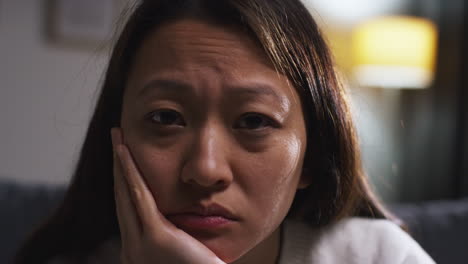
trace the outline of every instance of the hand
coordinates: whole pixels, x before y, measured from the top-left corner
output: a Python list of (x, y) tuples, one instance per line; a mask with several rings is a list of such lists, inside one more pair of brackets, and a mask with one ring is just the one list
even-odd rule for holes
[(121, 260), (123, 264), (153, 264), (157, 263), (192, 264), (225, 264), (216, 255), (200, 242), (182, 230), (176, 227), (164, 217), (158, 209), (156, 202), (138, 170), (128, 149), (122, 142), (122, 134), (120, 128), (113, 128), (111, 132), (114, 152), (114, 187), (117, 213), (122, 242)]

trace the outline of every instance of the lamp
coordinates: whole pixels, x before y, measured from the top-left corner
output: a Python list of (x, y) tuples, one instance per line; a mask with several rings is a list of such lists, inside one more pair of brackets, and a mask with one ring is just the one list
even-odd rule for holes
[(353, 64), (353, 69), (354, 75), (359, 84), (363, 86), (390, 88), (427, 88), (432, 83), (434, 70), (436, 47), (437, 31), (435, 25), (426, 19), (406, 16), (392, 16), (388, 17), (382, 17), (368, 21), (358, 26), (353, 32), (352, 40)]

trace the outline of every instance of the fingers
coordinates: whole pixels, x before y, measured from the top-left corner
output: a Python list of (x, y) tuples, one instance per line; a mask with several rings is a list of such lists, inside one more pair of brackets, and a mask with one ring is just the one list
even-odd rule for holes
[[(119, 223), (119, 226), (122, 238), (122, 241), (127, 241), (131, 244), (136, 244), (141, 233), (141, 224), (134, 206), (131, 200), (129, 191), (126, 182), (122, 173), (122, 168), (120, 160), (115, 150), (114, 151), (113, 158), (114, 189), (116, 205), (116, 209)], [(112, 139), (114, 147), (120, 143), (121, 141), (118, 134), (111, 130), (112, 135)]]
[(114, 150), (114, 187), (115, 191), (116, 207), (122, 238), (122, 263), (139, 263), (147, 263), (156, 259), (161, 259), (161, 263), (208, 263), (225, 264), (219, 258), (204, 245), (188, 234), (178, 229), (163, 216), (159, 211), (154, 197), (137, 167), (128, 148), (123, 144), (121, 132), (119, 128), (113, 128), (111, 131)]
[(134, 161), (127, 147), (123, 144), (121, 144), (121, 137), (122, 138), (120, 129), (114, 128), (112, 133), (116, 133), (116, 138), (120, 139), (118, 143), (115, 147), (117, 155), (120, 159), (122, 167), (122, 176), (125, 180), (128, 191), (134, 206), (141, 222), (141, 226), (142, 230), (149, 229), (154, 232), (154, 229), (163, 218), (158, 209), (154, 197), (136, 166)]

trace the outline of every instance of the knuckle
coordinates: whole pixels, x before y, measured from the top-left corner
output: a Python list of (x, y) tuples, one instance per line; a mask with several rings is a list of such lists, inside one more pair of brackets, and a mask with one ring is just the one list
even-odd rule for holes
[(130, 188), (128, 189), (130, 189), (133, 196), (137, 201), (141, 201), (142, 199), (142, 193), (140, 189), (138, 187), (134, 186), (130, 186)]

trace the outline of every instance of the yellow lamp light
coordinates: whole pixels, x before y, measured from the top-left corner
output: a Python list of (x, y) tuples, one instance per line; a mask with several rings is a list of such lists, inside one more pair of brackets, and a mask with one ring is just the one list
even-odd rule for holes
[(368, 86), (390, 88), (426, 88), (432, 83), (433, 77), (436, 50), (437, 32), (435, 25), (426, 19), (402, 16), (396, 16), (392, 17), (382, 17), (363, 23), (355, 29), (353, 33), (352, 44), (354, 63), (354, 74), (358, 82), (364, 86)]

